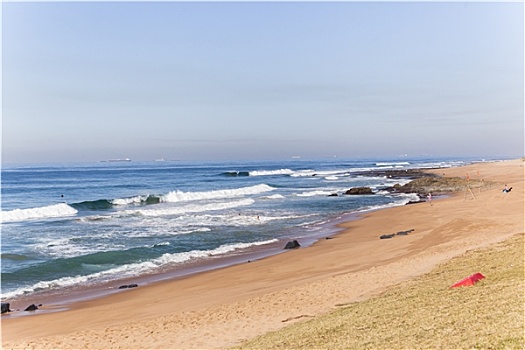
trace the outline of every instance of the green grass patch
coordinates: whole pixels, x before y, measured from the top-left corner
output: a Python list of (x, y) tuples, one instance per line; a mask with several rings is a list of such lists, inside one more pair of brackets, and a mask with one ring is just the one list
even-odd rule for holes
[[(521, 234), (488, 249), (471, 251), (440, 266), (430, 273), (395, 286), (384, 293), (368, 300), (344, 306), (334, 312), (292, 325), (245, 342), (235, 349), (424, 349), (525, 349), (524, 270), (524, 236)], [(476, 272), (481, 272), (486, 278), (469, 287), (449, 288), (452, 284)]]

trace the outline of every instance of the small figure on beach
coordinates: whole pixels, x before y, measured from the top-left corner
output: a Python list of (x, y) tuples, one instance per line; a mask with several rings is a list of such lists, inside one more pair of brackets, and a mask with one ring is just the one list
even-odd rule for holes
[(427, 196), (427, 199), (430, 205), (432, 206), (432, 194), (429, 192)]
[(506, 184), (505, 187), (502, 191), (502, 192), (507, 193), (511, 191), (512, 189), (512, 187), (509, 188)]

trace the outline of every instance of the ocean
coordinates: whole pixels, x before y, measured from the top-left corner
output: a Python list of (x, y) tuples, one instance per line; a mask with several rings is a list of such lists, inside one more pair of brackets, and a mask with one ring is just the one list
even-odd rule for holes
[[(398, 183), (407, 183), (409, 179), (377, 175), (376, 170), (450, 167), (467, 164), (476, 160), (402, 157), (394, 159), (373, 159), (343, 160), (335, 158), (316, 160), (292, 159), (281, 161), (219, 162), (158, 161), (140, 162), (126, 160), (72, 164), (3, 165), (1, 173), (2, 216), (1, 285), (2, 300), (9, 301), (24, 297), (36, 297), (54, 294), (65, 295), (74, 290), (115, 289), (125, 281), (144, 282), (173, 277), (284, 252), (283, 248), (288, 241), (296, 240), (304, 247), (321, 238), (337, 233), (336, 224), (360, 212), (402, 205), (420, 198), (413, 194), (392, 193), (384, 189)], [(374, 191), (374, 195), (342, 195), (347, 189), (368, 186)]]

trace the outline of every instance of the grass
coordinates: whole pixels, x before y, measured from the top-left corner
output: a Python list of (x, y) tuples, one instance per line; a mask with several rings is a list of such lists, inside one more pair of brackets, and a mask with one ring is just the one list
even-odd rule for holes
[[(445, 349), (525, 349), (524, 276), (524, 236), (521, 234), (488, 249), (471, 251), (440, 266), (430, 273), (396, 286), (381, 295), (365, 301), (343, 306), (331, 313), (289, 326), (279, 331), (266, 334), (244, 343), (235, 349)], [(486, 278), (469, 287), (449, 288), (452, 284), (476, 272), (481, 272)]]

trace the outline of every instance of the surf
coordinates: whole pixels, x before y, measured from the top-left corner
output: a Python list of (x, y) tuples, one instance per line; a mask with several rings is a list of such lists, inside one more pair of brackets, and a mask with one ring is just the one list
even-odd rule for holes
[(1, 216), (1, 222), (13, 222), (20, 221), (41, 219), (56, 218), (67, 217), (76, 215), (78, 212), (75, 208), (65, 203), (57, 204), (34, 208), (22, 209), (17, 209), (6, 211), (2, 211)]
[(161, 197), (161, 201), (171, 203), (189, 201), (204, 200), (228, 198), (239, 197), (250, 195), (255, 195), (272, 191), (274, 188), (265, 184), (257, 185), (233, 189), (214, 190), (210, 191), (196, 192), (184, 192), (179, 190), (170, 192), (166, 195)]

